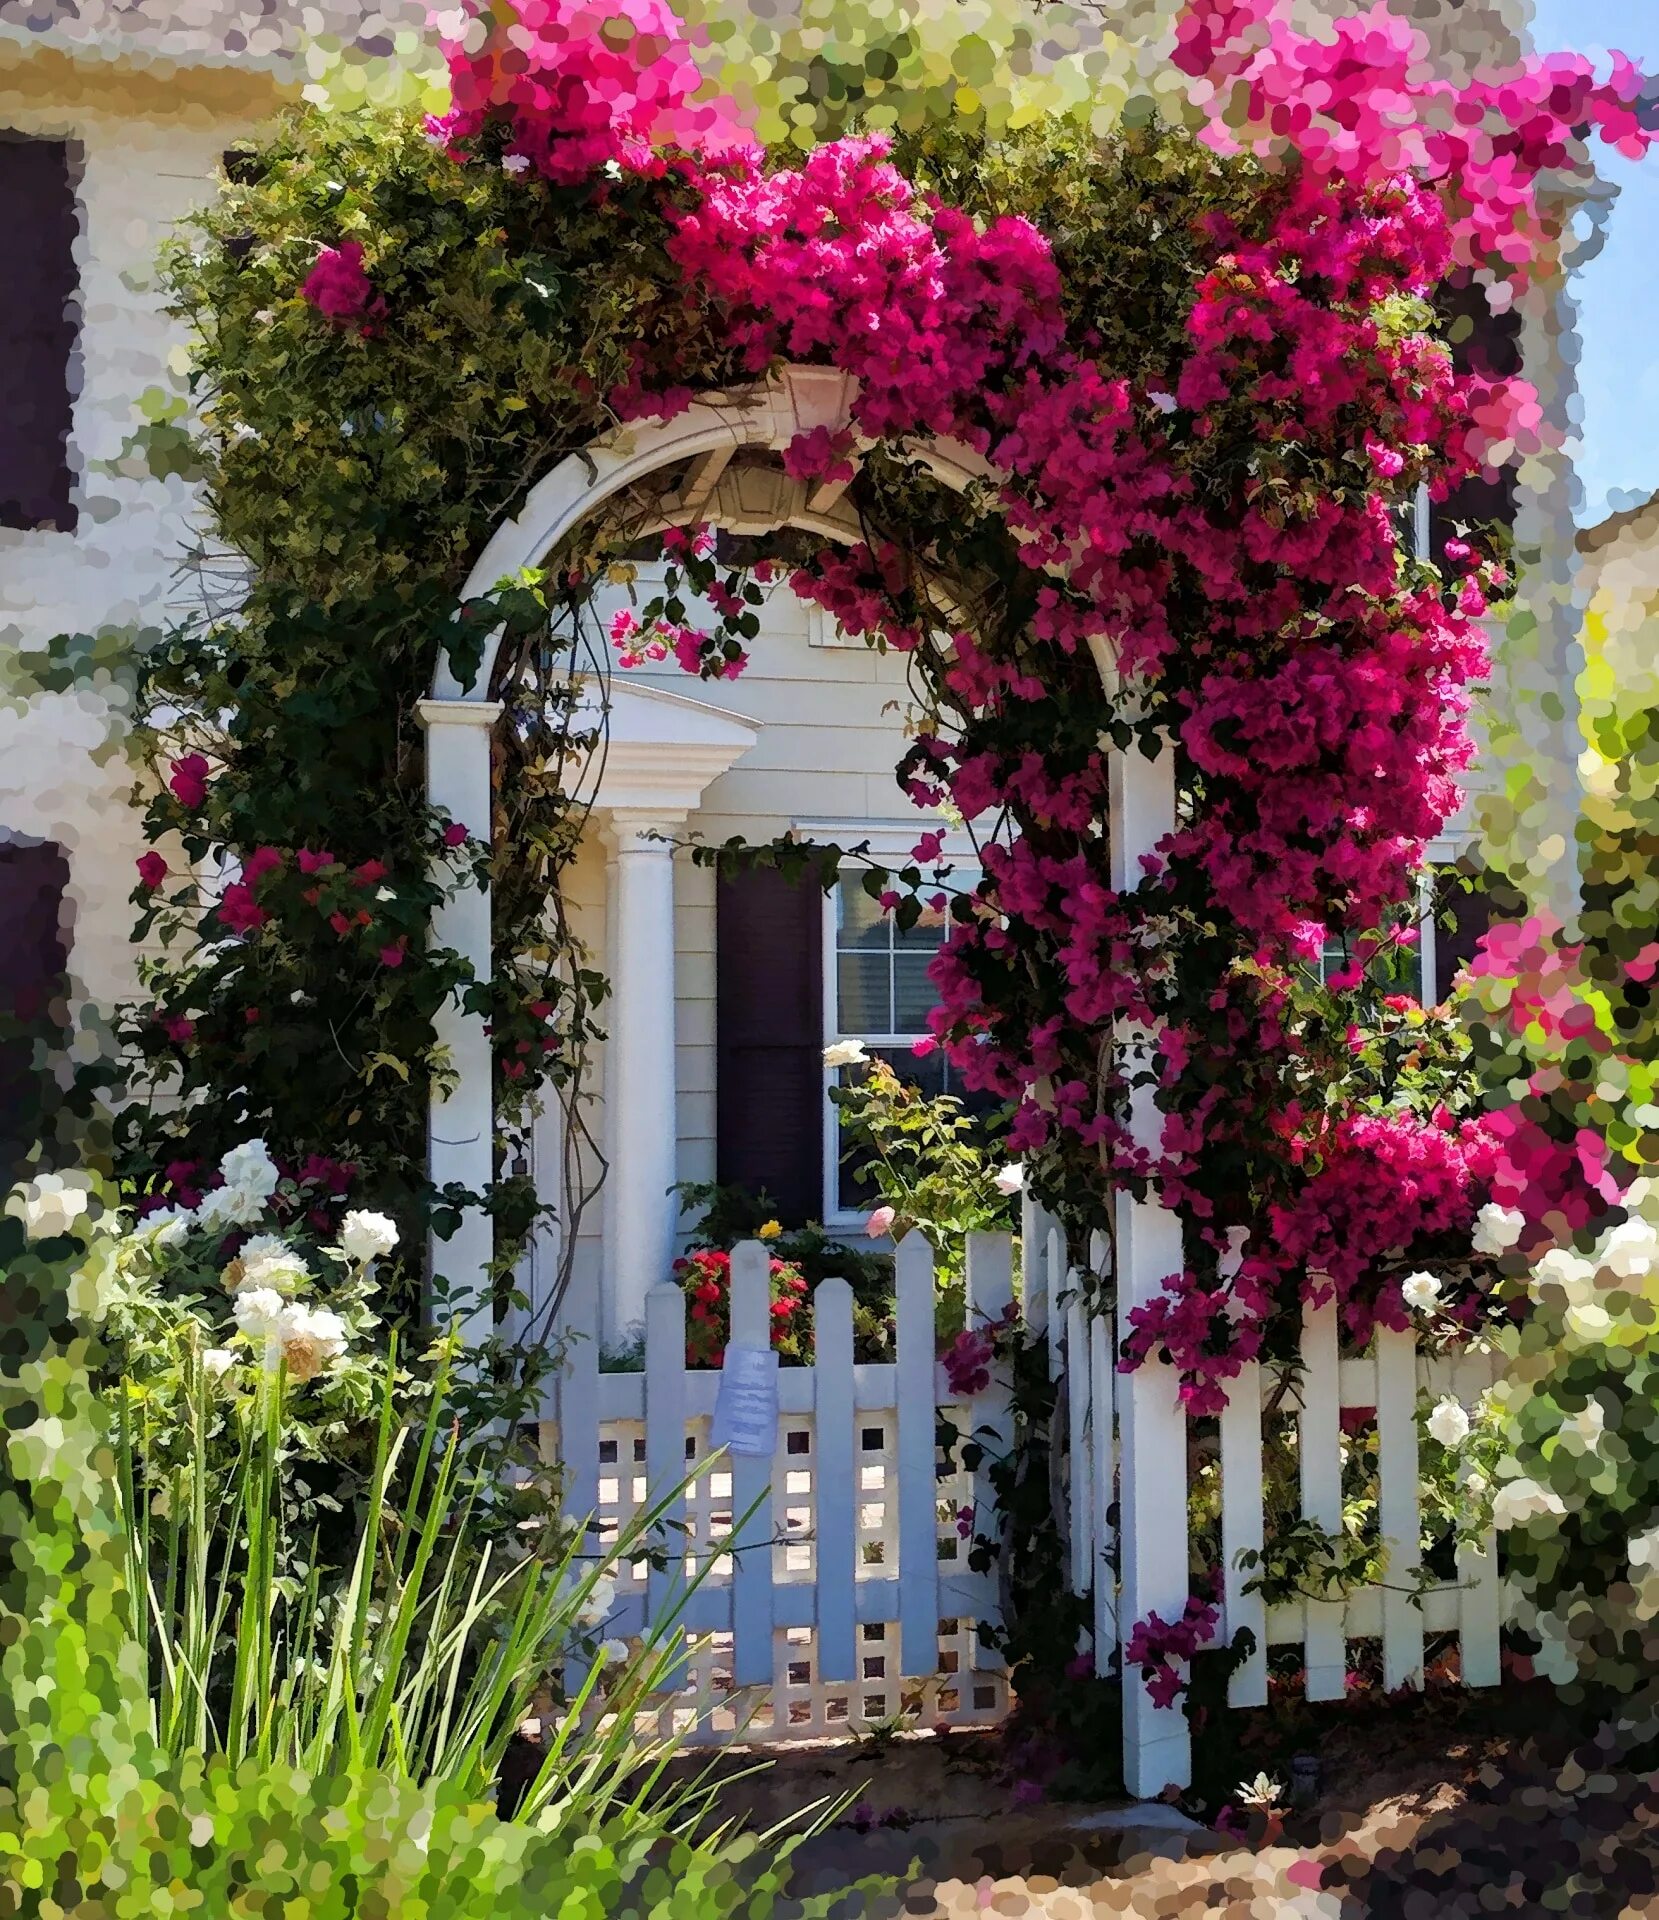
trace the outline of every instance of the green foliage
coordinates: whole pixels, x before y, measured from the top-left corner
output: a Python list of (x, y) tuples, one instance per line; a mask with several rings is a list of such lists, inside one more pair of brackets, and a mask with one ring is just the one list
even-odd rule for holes
[[(674, 1670), (671, 1621), (625, 1660), (593, 1664), (546, 1748), (539, 1777), (508, 1820), (493, 1803), (494, 1766), (557, 1648), (566, 1647), (615, 1560), (644, 1544), (631, 1535), (572, 1581), (570, 1560), (532, 1557), (493, 1572), (470, 1554), (468, 1488), (436, 1395), (425, 1426), (405, 1432), (385, 1392), (374, 1488), (388, 1494), (400, 1447), (420, 1456), (404, 1503), (375, 1503), (344, 1605), (303, 1625), (316, 1591), (284, 1584), (273, 1563), (281, 1383), (267, 1382), (234, 1484), (222, 1493), (207, 1448), (209, 1382), (196, 1369), (191, 1457), (176, 1480), (174, 1582), (155, 1582), (149, 1521), (126, 1496), (144, 1476), (87, 1376), (90, 1341), (112, 1283), (108, 1196), (91, 1181), (70, 1179), (16, 1196), (0, 1219), (0, 1266), (43, 1311), (0, 1367), (7, 1444), (0, 1460), (0, 1535), (10, 1550), (0, 1596), (0, 1915), (42, 1920), (138, 1920), (166, 1910), (256, 1916), (264, 1920), (387, 1920), (416, 1913), (577, 1920), (625, 1912), (656, 1920), (779, 1915), (792, 1838), (733, 1834), (710, 1820), (707, 1780), (668, 1787), (662, 1770), (675, 1742), (635, 1740), (630, 1705)], [(580, 1713), (602, 1688), (615, 1719)], [(142, 1583), (151, 1633), (134, 1604)]]
[(944, 1297), (957, 1302), (956, 1321), (959, 1326), (968, 1234), (978, 1231), (1012, 1231), (1017, 1224), (1017, 1181), (1005, 1166), (1002, 1153), (1003, 1128), (969, 1114), (959, 1099), (950, 1095), (928, 1096), (900, 1079), (889, 1063), (875, 1055), (848, 1063), (853, 1075), (829, 1090), (837, 1110), (845, 1152), (852, 1154), (857, 1178), (894, 1212), (891, 1229), (897, 1237), (919, 1230), (934, 1248), (936, 1283)]

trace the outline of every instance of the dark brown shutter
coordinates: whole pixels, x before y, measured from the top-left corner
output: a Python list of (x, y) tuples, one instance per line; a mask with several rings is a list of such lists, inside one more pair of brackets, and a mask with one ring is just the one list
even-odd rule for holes
[(56, 845), (0, 843), (0, 1044), (0, 1169), (8, 1177), (42, 1133), (41, 1103), (51, 1090), (36, 1072), (36, 1049), (61, 1029), (64, 1014), (63, 995), (67, 953), (64, 916), (69, 870), (63, 853)]
[(74, 253), (78, 227), (74, 193), (74, 155), (68, 142), (23, 138), (0, 130), (0, 380), (0, 525), (20, 529), (73, 531), (76, 522), (68, 451), (74, 394), (78, 291)]
[(1459, 872), (1477, 879), (1473, 890), (1467, 890), (1449, 875), (1440, 882), (1436, 900), (1434, 1001), (1441, 1002), (1448, 997), (1455, 974), (1473, 958), (1480, 938), (1487, 930), (1492, 920), (1492, 904), (1478, 865), (1470, 861), (1459, 862)]
[(719, 881), (717, 892), (717, 1178), (721, 1182), (768, 1193), (786, 1227), (823, 1217), (823, 890), (808, 877), (793, 883), (775, 870), (755, 869)]
[[(1493, 378), (1512, 377), (1521, 371), (1519, 312), (1492, 313), (1483, 288), (1468, 280), (1443, 287), (1437, 303), (1446, 322), (1454, 363), (1459, 371)], [(1442, 559), (1445, 543), (1458, 525), (1474, 529), (1493, 524), (1512, 527), (1515, 519), (1516, 479), (1514, 466), (1504, 468), (1496, 481), (1477, 476), (1459, 485), (1443, 503), (1436, 503), (1431, 514), (1431, 552), (1437, 564)]]

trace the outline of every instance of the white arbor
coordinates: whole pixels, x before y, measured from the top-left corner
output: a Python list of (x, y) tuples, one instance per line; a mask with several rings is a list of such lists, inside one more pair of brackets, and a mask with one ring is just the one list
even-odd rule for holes
[[(532, 488), (519, 515), (499, 528), (467, 578), (465, 597), (479, 596), (545, 559), (582, 522), (632, 486), (682, 468), (675, 490), (661, 499), (658, 526), (705, 522), (747, 534), (793, 525), (845, 543), (861, 536), (840, 484), (793, 482), (778, 469), (732, 464), (740, 452), (780, 452), (804, 431), (849, 428), (855, 384), (835, 369), (793, 367), (753, 389), (705, 397), (672, 421), (628, 425), (564, 460)], [(606, 1083), (619, 1108), (606, 1125), (634, 1153), (646, 1127), (649, 1152), (672, 1169), (672, 1108), (660, 1081), (672, 1062), (672, 993), (661, 972), (629, 960), (630, 944), (663, 937), (667, 860), (660, 833), (685, 818), (705, 784), (743, 751), (742, 723), (727, 715), (725, 733), (701, 707), (682, 737), (663, 737), (652, 765), (632, 770), (657, 782), (655, 794), (624, 782), (599, 794), (615, 863), (617, 976)], [(1122, 1559), (1116, 1615), (1122, 1630), (1153, 1611), (1176, 1619), (1188, 1598), (1185, 1423), (1171, 1368), (1152, 1362), (1125, 1377), (1117, 1393)], [(490, 736), (503, 707), (489, 695), (499, 634), (490, 640), (475, 684), (463, 688), (446, 658), (420, 711), (427, 733), (428, 798), (482, 839), (490, 830)], [(439, 1014), (437, 1036), (454, 1066), (453, 1084), (432, 1094), (428, 1165), (434, 1182), (484, 1191), (494, 1175), (491, 1046), (483, 1018), (451, 1003)], [(1114, 751), (1109, 757), (1113, 883), (1127, 890), (1141, 878), (1140, 861), (1176, 824), (1173, 761)], [(1123, 1198), (1116, 1215), (1118, 1331), (1182, 1264), (1180, 1220), (1157, 1202)], [(1147, 1796), (1189, 1779), (1190, 1756), (1181, 1709), (1157, 1709), (1133, 1675), (1123, 1689), (1129, 1790)], [(605, 1325), (624, 1325), (634, 1295), (667, 1272), (674, 1220), (663, 1214), (608, 1222)], [(473, 1207), (451, 1239), (431, 1244), (432, 1273), (455, 1295), (472, 1299), (474, 1340), (490, 1332), (491, 1220)], [(434, 941), (465, 954), (480, 981), (490, 977), (491, 925), (489, 895), (469, 882), (434, 915)], [(958, 492), (995, 475), (983, 458), (956, 443), (929, 441), (905, 450)], [(1131, 1124), (1138, 1144), (1156, 1149), (1160, 1120), (1146, 1092), (1136, 1097)], [(1139, 1028), (1119, 1034), (1124, 1048), (1142, 1049), (1155, 1037)], [(1104, 685), (1113, 684), (1113, 662), (1102, 644), (1096, 655)]]

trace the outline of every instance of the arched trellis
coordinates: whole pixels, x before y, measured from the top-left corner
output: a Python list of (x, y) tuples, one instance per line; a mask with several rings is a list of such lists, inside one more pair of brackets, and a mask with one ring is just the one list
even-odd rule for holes
[[(672, 420), (628, 425), (564, 460), (532, 487), (518, 516), (498, 528), (469, 574), (463, 596), (476, 597), (544, 561), (577, 526), (631, 487), (674, 468), (687, 468), (677, 492), (662, 502), (659, 526), (717, 520), (721, 479), (732, 459), (743, 450), (782, 452), (803, 432), (849, 428), (856, 385), (836, 368), (788, 367), (753, 388), (703, 397)], [(1120, 1461), (1118, 1621), (1126, 1624), (1156, 1612), (1177, 1619), (1189, 1595), (1185, 1514), (1185, 1421), (1170, 1368), (1151, 1363), (1120, 1379), (1115, 1397)], [(500, 633), (490, 638), (474, 685), (464, 688), (446, 656), (418, 713), (427, 732), (427, 798), (477, 835), (488, 833), (492, 816), (490, 734), (503, 706), (489, 696)], [(428, 1163), (433, 1184), (485, 1192), (493, 1179), (494, 1112), (491, 1049), (484, 1018), (449, 1001), (435, 1019), (436, 1039), (451, 1061), (452, 1077), (430, 1095)], [(1112, 884), (1127, 892), (1142, 878), (1141, 860), (1175, 825), (1173, 755), (1113, 750), (1108, 754)], [(1183, 1260), (1180, 1219), (1156, 1201), (1119, 1196), (1115, 1206), (1119, 1337), (1133, 1308), (1157, 1296)], [(1152, 1793), (1190, 1776), (1190, 1748), (1180, 1707), (1157, 1709), (1142, 1685), (1124, 1686), (1125, 1750), (1131, 1792)], [(469, 1207), (452, 1237), (431, 1244), (432, 1275), (453, 1297), (474, 1302), (469, 1327), (474, 1345), (491, 1329), (488, 1279), (493, 1250), (492, 1222), (484, 1211)], [(491, 913), (488, 892), (469, 880), (434, 912), (433, 941), (464, 955), (480, 982), (491, 976)], [(805, 487), (774, 525), (796, 525), (843, 542), (860, 535), (836, 483)], [(958, 493), (999, 476), (981, 456), (954, 441), (914, 441), (903, 450)], [(1155, 1152), (1162, 1124), (1148, 1088), (1134, 1095), (1130, 1127), (1137, 1143)], [(1115, 680), (1109, 648), (1101, 641), (1095, 656), (1108, 691)], [(1125, 1048), (1144, 1049), (1153, 1037), (1139, 1025), (1119, 1036)], [(1095, 1418), (1107, 1418), (1111, 1399), (1097, 1390)]]

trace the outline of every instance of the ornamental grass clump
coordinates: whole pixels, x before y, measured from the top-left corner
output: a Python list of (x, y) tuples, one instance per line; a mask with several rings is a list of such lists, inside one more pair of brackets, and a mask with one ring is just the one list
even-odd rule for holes
[[(661, 1508), (640, 1516), (607, 1551), (584, 1557), (578, 1532), (551, 1549), (512, 1552), (478, 1533), (480, 1481), (459, 1444), (442, 1364), (413, 1415), (392, 1356), (377, 1382), (364, 1528), (337, 1589), (309, 1567), (285, 1497), (297, 1463), (283, 1433), (301, 1391), (279, 1353), (250, 1342), (221, 1368), (189, 1324), (179, 1327), (177, 1430), (161, 1440), (133, 1414), (138, 1392), (99, 1393), (87, 1369), (108, 1303), (120, 1289), (121, 1219), (95, 1179), (44, 1174), (0, 1210), (0, 1268), (50, 1332), (24, 1359), (0, 1355), (0, 1515), (11, 1556), (0, 1577), (0, 1916), (124, 1920), (175, 1910), (273, 1920), (385, 1920), (418, 1913), (528, 1920), (626, 1913), (658, 1919), (779, 1914), (794, 1837), (737, 1833), (712, 1817), (709, 1779), (668, 1780), (679, 1737), (640, 1733), (642, 1704), (674, 1681), (685, 1653), (677, 1616), (658, 1621), (634, 1644), (602, 1639), (617, 1564), (646, 1555)], [(497, 1808), (501, 1755), (535, 1706), (544, 1722), (539, 1764), (514, 1806)]]

